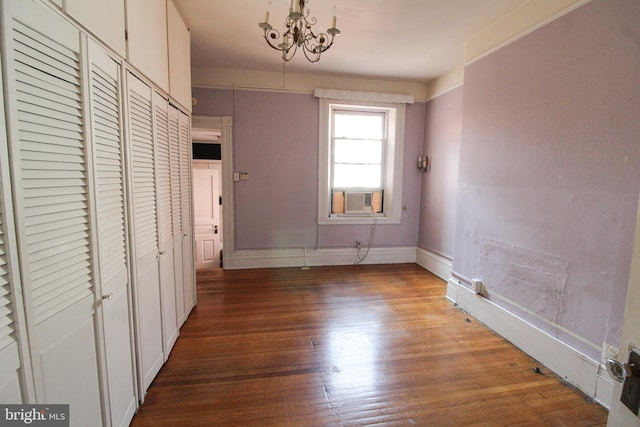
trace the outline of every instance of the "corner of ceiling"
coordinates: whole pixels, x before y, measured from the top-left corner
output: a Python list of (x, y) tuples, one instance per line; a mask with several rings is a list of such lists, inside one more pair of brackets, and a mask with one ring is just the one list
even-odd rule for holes
[(469, 39), (466, 44), (465, 63), (468, 64), (483, 57), (496, 50), (524, 36), (550, 22), (591, 1), (592, 0), (553, 0), (549, 1), (527, 1), (505, 15), (500, 19)]
[(446, 92), (462, 85), (464, 81), (464, 65), (459, 63), (456, 67), (428, 82), (427, 88), (426, 99), (428, 100), (439, 96)]

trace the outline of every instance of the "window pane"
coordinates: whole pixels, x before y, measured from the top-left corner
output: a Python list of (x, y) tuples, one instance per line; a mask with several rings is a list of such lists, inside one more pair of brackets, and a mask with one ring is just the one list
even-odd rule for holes
[(370, 188), (381, 188), (381, 171), (382, 169), (380, 165), (363, 165), (341, 164), (335, 164), (334, 169), (333, 188), (349, 188), (353, 187)]
[(342, 113), (336, 112), (334, 115), (334, 137), (341, 138), (377, 139), (383, 139), (384, 123), (384, 113), (373, 113), (369, 114), (363, 113)]
[(339, 163), (382, 164), (382, 141), (370, 140), (352, 140), (336, 139), (334, 143), (334, 162)]

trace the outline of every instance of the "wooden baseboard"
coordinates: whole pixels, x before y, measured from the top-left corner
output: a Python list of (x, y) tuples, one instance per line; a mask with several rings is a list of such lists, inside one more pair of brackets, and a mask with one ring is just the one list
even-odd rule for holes
[(440, 278), (446, 281), (451, 277), (452, 267), (452, 261), (440, 255), (428, 250), (418, 247), (416, 251), (416, 260), (417, 264), (436, 275)]

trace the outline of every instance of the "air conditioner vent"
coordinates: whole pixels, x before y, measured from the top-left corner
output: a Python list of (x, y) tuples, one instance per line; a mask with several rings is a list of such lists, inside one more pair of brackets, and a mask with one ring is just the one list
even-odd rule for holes
[(345, 192), (345, 213), (372, 213), (372, 192)]

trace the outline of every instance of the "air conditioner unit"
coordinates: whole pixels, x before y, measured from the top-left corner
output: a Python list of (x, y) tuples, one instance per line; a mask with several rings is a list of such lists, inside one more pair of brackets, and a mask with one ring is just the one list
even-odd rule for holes
[(372, 192), (345, 192), (345, 213), (372, 213)]

